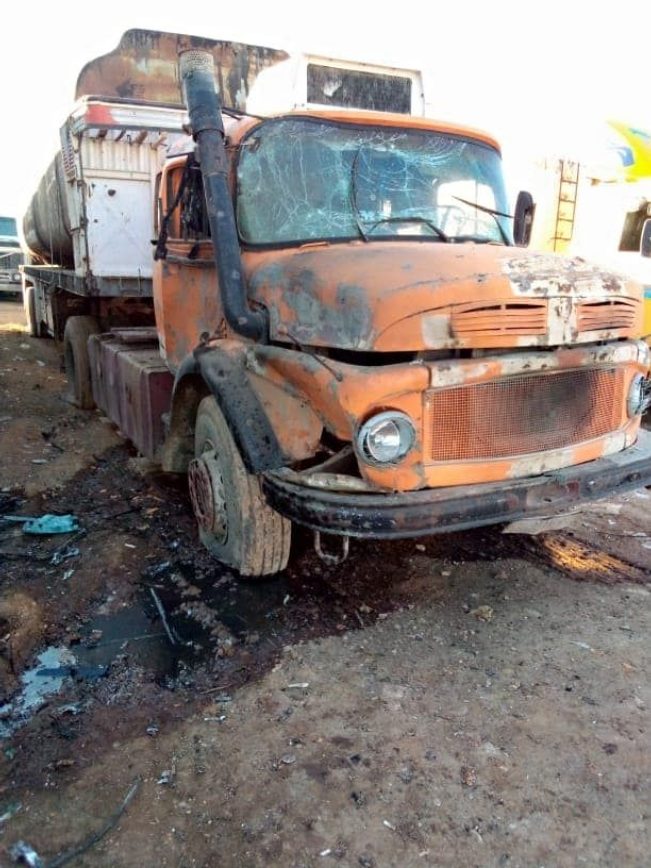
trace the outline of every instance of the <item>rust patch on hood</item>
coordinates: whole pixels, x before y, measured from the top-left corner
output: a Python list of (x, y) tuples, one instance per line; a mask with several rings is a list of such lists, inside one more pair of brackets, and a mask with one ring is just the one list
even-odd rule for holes
[[(638, 286), (581, 260), (493, 245), (403, 241), (366, 243), (356, 242), (260, 252), (246, 251), (243, 258), (251, 297), (269, 309), (271, 340), (293, 340), (299, 344), (365, 351), (419, 351), (437, 349), (555, 346), (585, 340), (636, 336), (642, 308)], [(577, 306), (580, 302), (607, 301), (613, 298), (630, 298), (636, 307), (633, 325), (599, 334), (593, 330), (582, 339), (577, 323)], [(478, 328), (468, 327), (474, 318)]]

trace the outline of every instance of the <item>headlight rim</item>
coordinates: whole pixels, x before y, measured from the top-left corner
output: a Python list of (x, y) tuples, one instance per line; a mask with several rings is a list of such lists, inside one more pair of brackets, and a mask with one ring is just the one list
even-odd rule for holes
[[(417, 438), (415, 424), (408, 414), (403, 411), (387, 409), (372, 414), (359, 426), (354, 438), (355, 451), (364, 463), (374, 467), (383, 468), (394, 466), (400, 463), (414, 447)], [(367, 438), (371, 433), (371, 429), (388, 421), (392, 421), (397, 425), (401, 442), (400, 451), (393, 458), (383, 461), (376, 458), (369, 451), (367, 445)]]
[[(646, 396), (645, 384), (648, 380), (642, 373), (636, 373), (633, 377), (629, 385), (627, 396), (627, 402), (626, 406), (628, 415), (630, 419), (643, 415), (646, 407), (645, 394)], [(636, 400), (636, 409), (633, 405), (634, 400)], [(637, 394), (633, 391), (637, 389)]]

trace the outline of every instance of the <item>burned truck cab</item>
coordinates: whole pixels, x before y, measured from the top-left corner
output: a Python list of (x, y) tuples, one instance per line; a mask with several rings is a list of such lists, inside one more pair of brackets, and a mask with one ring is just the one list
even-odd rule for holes
[(161, 348), (176, 378), (164, 464), (171, 470), (188, 470), (192, 500), (204, 543), (220, 558), (246, 574), (276, 573), (287, 562), (291, 521), (322, 532), (347, 537), (409, 537), (503, 521), (651, 482), (651, 441), (639, 424), (649, 393), (649, 347), (641, 341), (642, 303), (639, 287), (576, 258), (533, 253), (514, 245), (498, 144), (483, 132), (401, 114), (315, 108), (265, 118), (220, 114), (209, 67), (191, 57), (182, 68), (196, 150), (167, 162), (160, 183), (161, 246), (154, 274), (154, 300)]

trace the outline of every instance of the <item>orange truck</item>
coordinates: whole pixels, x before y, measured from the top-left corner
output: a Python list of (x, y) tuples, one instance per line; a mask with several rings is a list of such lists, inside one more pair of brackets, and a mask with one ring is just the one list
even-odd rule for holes
[[(73, 241), (68, 269), (52, 261), (24, 267), (32, 329), (62, 334), (73, 397), (85, 407), (94, 402), (148, 455), (170, 472), (186, 473), (201, 540), (217, 558), (247, 576), (270, 575), (288, 564), (293, 523), (313, 529), (317, 552), (332, 561), (346, 556), (349, 538), (404, 538), (474, 527), (547, 512), (651, 483), (651, 435), (640, 427), (649, 398), (649, 347), (639, 338), (642, 314), (641, 287), (578, 259), (526, 250), (534, 203), (523, 193), (510, 216), (497, 141), (485, 133), (428, 119), (414, 111), (419, 84), (412, 73), (325, 61), (303, 62), (302, 97), (286, 111), (261, 117), (243, 102), (278, 66), (292, 61), (281, 52), (172, 34), (128, 31), (116, 51), (87, 65), (77, 86), (82, 102), (63, 131), (64, 196), (85, 196), (67, 230)], [(90, 273), (91, 253), (102, 244), (101, 210), (121, 199), (119, 167), (126, 164), (152, 178), (149, 208), (154, 245), (135, 276)], [(158, 172), (152, 174), (134, 148), (165, 153)], [(123, 203), (125, 245), (138, 220)], [(121, 237), (114, 232), (105, 245), (119, 260)], [(112, 146), (125, 150), (121, 163), (108, 158)]]

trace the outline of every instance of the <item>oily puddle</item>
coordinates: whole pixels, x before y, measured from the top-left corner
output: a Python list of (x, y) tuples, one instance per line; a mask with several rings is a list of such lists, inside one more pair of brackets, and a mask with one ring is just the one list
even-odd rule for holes
[(71, 687), (83, 688), (74, 692), (75, 697), (109, 675), (112, 665), (120, 661), (130, 668), (146, 670), (159, 684), (174, 687), (176, 680), (185, 685), (188, 672), (214, 660), (224, 648), (229, 657), (236, 645), (245, 644), (250, 636), (258, 637), (261, 644), (268, 640), (274, 645), (279, 610), (283, 610), (286, 590), (282, 581), (256, 583), (255, 587), (219, 577), (197, 597), (187, 598), (185, 581), (179, 588), (170, 577), (162, 578), (158, 583), (146, 584), (130, 604), (113, 612), (97, 614), (81, 626), (75, 639), (67, 646), (61, 644), (49, 646), (38, 654), (32, 666), (22, 673), (18, 690), (0, 709), (0, 739), (6, 739), (27, 723), (42, 707), (59, 705), (57, 710), (78, 713), (84, 708), (84, 702), (68, 702)]

